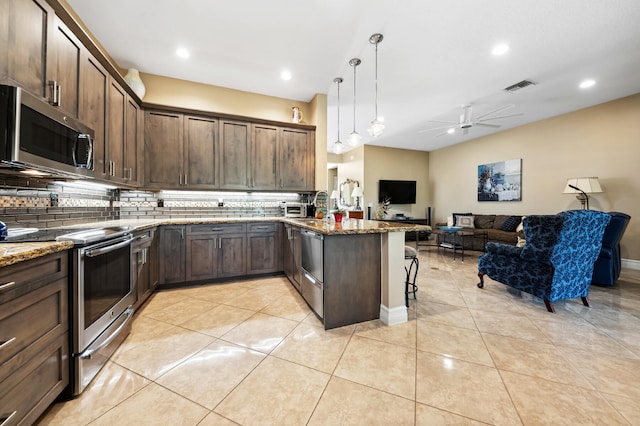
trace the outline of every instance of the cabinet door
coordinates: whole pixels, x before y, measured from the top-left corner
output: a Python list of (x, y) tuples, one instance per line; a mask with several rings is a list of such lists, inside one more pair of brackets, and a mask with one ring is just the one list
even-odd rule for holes
[(276, 189), (276, 174), (277, 146), (279, 131), (277, 127), (253, 124), (252, 126), (251, 157), (252, 176), (251, 178), (250, 187), (256, 189)]
[(304, 130), (290, 129), (282, 129), (280, 143), (278, 169), (279, 189), (288, 190), (304, 190), (308, 189), (308, 158), (309, 154), (308, 143), (308, 132)]
[(89, 127), (94, 130), (94, 167), (95, 177), (105, 179), (107, 175), (106, 147), (107, 97), (109, 86), (109, 75), (105, 68), (91, 55), (86, 51), (84, 51), (81, 72), (81, 95), (80, 120)]
[(6, 66), (4, 72), (11, 81), (38, 96), (46, 97), (47, 69), (47, 64), (51, 50), (47, 51), (47, 46), (50, 40), (54, 25), (54, 10), (43, 0), (9, 0), (7, 5), (4, 0), (1, 14), (5, 20), (4, 14), (8, 14), (7, 48), (1, 53), (8, 56), (5, 64), (0, 64), (0, 68)]
[(160, 253), (159, 257), (160, 275), (159, 279), (161, 284), (180, 283), (185, 281), (185, 226), (162, 226), (160, 234)]
[(144, 151), (145, 187), (165, 189), (180, 187), (182, 182), (183, 148), (183, 114), (156, 111), (145, 111)]
[(219, 237), (207, 234), (199, 234), (197, 235), (188, 235), (186, 242), (186, 281), (196, 281), (216, 278), (218, 273)]
[(216, 162), (217, 158), (218, 120), (210, 118), (191, 116), (184, 116), (184, 134), (185, 144), (184, 161), (185, 185), (193, 189), (209, 189), (216, 188), (218, 181)]
[(220, 129), (220, 188), (225, 189), (247, 189), (250, 182), (250, 169), (249, 165), (250, 159), (249, 132), (250, 124), (246, 123), (221, 120)]
[(220, 251), (218, 261), (218, 277), (230, 277), (246, 275), (246, 261), (245, 257), (246, 253), (246, 233), (240, 234), (222, 234), (218, 236), (220, 243), (219, 242)]
[[(53, 49), (53, 63), (48, 65), (47, 75), (49, 95), (48, 97), (51, 102), (74, 117), (78, 117), (80, 93), (80, 80), (81, 54), (84, 47), (72, 32), (62, 22), (59, 18), (56, 17), (52, 43), (48, 47), (48, 49)], [(59, 92), (54, 95), (53, 90), (57, 90)], [(56, 83), (51, 85), (51, 80)]]
[(141, 181), (140, 176), (140, 149), (139, 142), (141, 139), (142, 130), (140, 109), (136, 102), (128, 95), (126, 96), (125, 115), (124, 150), (124, 178), (126, 183), (134, 185), (139, 185)]
[(112, 79), (110, 79), (108, 98), (107, 155), (108, 163), (108, 179), (120, 182), (124, 182), (124, 167), (125, 163), (124, 159), (125, 133), (125, 112), (127, 96), (126, 93), (119, 84)]
[[(280, 269), (280, 258), (279, 241), (276, 224), (272, 223), (266, 224), (252, 224), (247, 234), (247, 275), (276, 272)], [(259, 229), (264, 226), (264, 230)]]

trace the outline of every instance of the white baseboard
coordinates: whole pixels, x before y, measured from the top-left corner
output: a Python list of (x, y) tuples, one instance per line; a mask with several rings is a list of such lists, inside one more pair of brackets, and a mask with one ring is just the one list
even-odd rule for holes
[(390, 326), (396, 324), (405, 323), (408, 321), (408, 317), (407, 308), (404, 306), (395, 307), (390, 309), (382, 304), (380, 306), (380, 320), (385, 324)]
[(621, 267), (636, 270), (640, 270), (640, 260), (625, 259), (621, 259)]

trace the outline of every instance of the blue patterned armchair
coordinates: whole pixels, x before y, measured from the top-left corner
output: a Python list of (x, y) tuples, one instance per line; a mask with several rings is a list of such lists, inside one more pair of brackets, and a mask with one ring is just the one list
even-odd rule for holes
[(523, 248), (497, 243), (486, 243), (486, 253), (478, 258), (478, 275), (480, 279), (477, 287), (484, 288), (484, 274), (496, 281), (543, 299), (549, 312), (555, 312), (553, 301), (580, 297), (585, 306), (589, 306), (588, 292), (592, 277), (594, 263), (600, 252), (604, 230), (611, 217), (606, 213), (590, 210), (572, 210), (553, 215), (539, 215), (527, 216), (523, 223), (526, 242)]

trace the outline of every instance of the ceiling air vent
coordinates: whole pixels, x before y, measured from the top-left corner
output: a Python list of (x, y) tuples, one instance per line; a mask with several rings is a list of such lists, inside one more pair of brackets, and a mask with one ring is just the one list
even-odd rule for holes
[(504, 89), (506, 92), (513, 93), (517, 91), (532, 85), (536, 85), (537, 83), (531, 80), (526, 79), (507, 87)]

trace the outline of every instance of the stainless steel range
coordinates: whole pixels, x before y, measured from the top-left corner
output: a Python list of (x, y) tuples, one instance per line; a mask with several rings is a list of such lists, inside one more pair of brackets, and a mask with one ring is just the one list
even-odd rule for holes
[(135, 298), (131, 275), (131, 244), (134, 238), (129, 227), (105, 227), (88, 229), (56, 229), (25, 231), (20, 235), (19, 231), (10, 232), (6, 242), (51, 241), (70, 241), (74, 243), (71, 257), (73, 274), (70, 294), (71, 342), (71, 394), (76, 397), (83, 391), (114, 352), (130, 331), (130, 320), (133, 314), (133, 305)]

